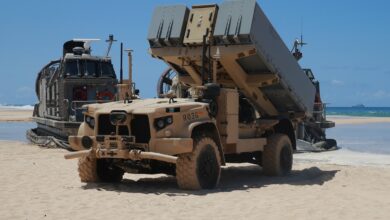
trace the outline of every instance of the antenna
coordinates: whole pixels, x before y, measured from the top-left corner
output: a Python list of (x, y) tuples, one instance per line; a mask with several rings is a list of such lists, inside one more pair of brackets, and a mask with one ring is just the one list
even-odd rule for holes
[(301, 48), (301, 50), (303, 46), (308, 44), (304, 42), (303, 39), (303, 17), (301, 17), (301, 39), (299, 45)]
[(114, 35), (112, 34), (110, 34), (108, 39), (105, 41), (109, 43), (108, 49), (107, 50), (106, 55), (108, 58), (113, 42), (114, 42), (118, 41), (114, 39)]
[(124, 83), (123, 82), (123, 42), (121, 42), (120, 47), (120, 84)]
[(301, 41), (299, 42), (303, 43), (303, 18), (301, 15), (301, 22), (300, 27), (301, 25), (300, 29), (302, 30), (300, 30), (301, 36)]
[(301, 30), (300, 41), (298, 38), (294, 41), (294, 45), (292, 50), (291, 51), (291, 52), (295, 58), (299, 61), (303, 56), (303, 53), (301, 51), (303, 47), (304, 46), (308, 44), (304, 42), (303, 37), (303, 20), (301, 17)]

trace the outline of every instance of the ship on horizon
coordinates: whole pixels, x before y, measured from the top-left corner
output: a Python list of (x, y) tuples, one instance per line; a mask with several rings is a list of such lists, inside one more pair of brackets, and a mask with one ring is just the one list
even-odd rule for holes
[(363, 108), (367, 107), (363, 104), (359, 104), (352, 106), (352, 108)]

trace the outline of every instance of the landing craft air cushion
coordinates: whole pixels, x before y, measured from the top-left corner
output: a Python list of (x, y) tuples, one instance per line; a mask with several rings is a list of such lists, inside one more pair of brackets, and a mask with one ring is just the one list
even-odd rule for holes
[(111, 102), (117, 99), (122, 93), (126, 92), (127, 84), (123, 82), (121, 74), (121, 81), (119, 83), (109, 55), (111, 44), (115, 41), (112, 34), (108, 39), (109, 47), (105, 56), (93, 56), (91, 53), (92, 49), (90, 44), (99, 39), (76, 39), (66, 42), (63, 46), (63, 55), (61, 59), (49, 63), (39, 72), (36, 81), (36, 92), (39, 103), (35, 105), (33, 115), (33, 121), (37, 123), (37, 128), (27, 131), (27, 138), (34, 143), (44, 145), (52, 142), (60, 147), (68, 148), (67, 142), (70, 135), (76, 135), (79, 129), (80, 125), (84, 120), (84, 110), (83, 106), (86, 104)]

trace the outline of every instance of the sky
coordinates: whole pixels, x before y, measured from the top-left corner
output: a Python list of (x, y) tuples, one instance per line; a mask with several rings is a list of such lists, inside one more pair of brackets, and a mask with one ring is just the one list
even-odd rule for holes
[[(111, 33), (120, 41), (113, 46), (111, 54), (115, 68), (119, 74), (119, 42), (124, 42), (125, 48), (134, 49), (134, 79), (143, 97), (155, 97), (158, 77), (166, 67), (164, 63), (151, 57), (148, 53), (149, 46), (146, 39), (154, 8), (159, 5), (183, 4), (189, 6), (196, 4), (221, 3), (221, 0), (171, 0), (139, 1), (113, 0), (109, 1), (93, 0), (47, 0), (31, 1), (13, 0), (2, 2), (0, 10), (0, 104), (33, 104), (37, 102), (34, 85), (36, 77), (41, 68), (50, 61), (61, 57), (63, 43), (74, 38), (98, 38), (103, 40), (92, 45), (94, 54), (103, 55), (108, 45), (104, 41)], [(381, 107), (390, 106), (390, 1), (384, 0), (369, 1), (343, 0), (314, 1), (310, 0), (258, 0), (258, 2), (288, 47), (291, 48), (294, 40), (303, 32), (304, 40), (309, 44), (303, 48), (304, 57), (300, 63), (303, 68), (311, 68), (320, 82), (323, 100), (333, 106), (350, 106), (358, 104)]]

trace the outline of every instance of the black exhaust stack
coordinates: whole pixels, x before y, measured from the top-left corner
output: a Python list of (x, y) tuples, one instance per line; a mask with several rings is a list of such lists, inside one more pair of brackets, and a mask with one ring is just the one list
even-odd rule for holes
[(123, 82), (123, 44), (121, 41), (120, 50), (120, 84), (124, 83)]

